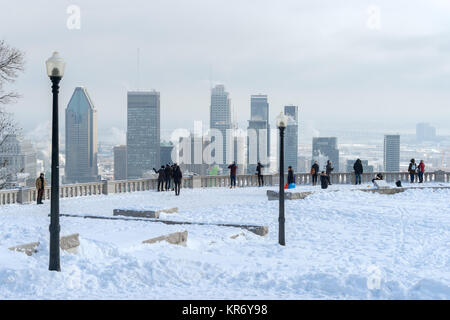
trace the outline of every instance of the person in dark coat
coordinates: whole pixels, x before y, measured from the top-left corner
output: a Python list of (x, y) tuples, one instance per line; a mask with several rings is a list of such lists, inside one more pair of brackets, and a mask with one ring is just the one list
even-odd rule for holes
[(170, 184), (172, 176), (172, 169), (170, 165), (168, 164), (167, 163), (164, 170), (165, 176), (165, 190), (168, 191), (170, 190)]
[(383, 180), (383, 175), (380, 173), (379, 173), (374, 177), (376, 178), (372, 179), (372, 183), (374, 183), (375, 180)]
[(410, 175), (410, 183), (414, 183), (415, 178), (416, 174), (417, 166), (415, 162), (415, 159), (411, 159), (408, 169), (408, 171)]
[(314, 161), (314, 163), (311, 168), (312, 184), (314, 187), (317, 183), (319, 172), (320, 169), (318, 164), (317, 161)]
[(175, 186), (175, 195), (177, 195), (177, 197), (180, 193), (181, 184), (182, 180), (182, 173), (180, 168), (177, 164), (173, 173), (174, 184)]
[(331, 173), (334, 169), (333, 165), (332, 167), (332, 163), (329, 159), (327, 162), (326, 169), (326, 175), (328, 180), (328, 184), (331, 185), (331, 182), (330, 177)]
[(329, 177), (330, 176), (326, 175), (325, 171), (322, 171), (320, 176), (321, 188), (323, 189), (327, 189), (329, 184)]
[(158, 192), (160, 191), (164, 191), (165, 173), (165, 168), (164, 166), (160, 166), (162, 167), (158, 170), (157, 171), (154, 167), (153, 169), (158, 175)]
[(264, 168), (264, 166), (258, 161), (256, 169), (258, 178), (258, 186), (260, 187), (264, 185), (264, 181), (262, 173), (262, 168)]
[(37, 204), (43, 204), (42, 199), (43, 201), (45, 188), (46, 186), (46, 182), (44, 177), (44, 173), (41, 173), (39, 177), (36, 180), (35, 185), (36, 183), (37, 195)]
[(230, 165), (229, 164), (228, 169), (230, 169), (230, 188), (236, 187), (236, 176), (237, 168), (238, 168), (235, 161)]
[(355, 185), (360, 184), (361, 184), (361, 176), (363, 172), (363, 167), (362, 163), (360, 159), (357, 159), (353, 167), (355, 175)]
[(287, 179), (288, 185), (293, 184), (291, 183), (295, 183), (295, 178), (294, 173), (291, 166), (289, 166), (288, 169), (288, 175)]

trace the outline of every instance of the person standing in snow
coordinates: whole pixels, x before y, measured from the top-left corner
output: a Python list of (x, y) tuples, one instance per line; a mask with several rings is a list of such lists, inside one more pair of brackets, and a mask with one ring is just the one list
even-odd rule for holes
[(45, 188), (46, 186), (46, 182), (44, 177), (44, 173), (41, 173), (39, 177), (37, 178), (35, 182), (37, 191), (37, 204), (43, 204), (42, 199), (43, 201)]
[(169, 191), (170, 189), (170, 185), (172, 173), (172, 169), (170, 165), (168, 164), (167, 163), (164, 170), (165, 176), (165, 191)]
[(418, 171), (419, 183), (423, 183), (423, 178), (425, 170), (425, 165), (423, 160), (420, 160), (420, 162), (418, 166)]
[(258, 182), (258, 186), (260, 187), (264, 185), (264, 181), (262, 173), (262, 168), (264, 168), (264, 166), (258, 161), (256, 169), (257, 170)]
[(317, 183), (319, 172), (320, 169), (318, 164), (317, 161), (314, 161), (314, 163), (311, 168), (312, 184), (314, 187)]
[(322, 171), (320, 176), (321, 188), (323, 189), (327, 189), (329, 184), (329, 178), (326, 174), (325, 171)]
[(237, 168), (238, 168), (235, 161), (230, 165), (229, 164), (228, 169), (230, 169), (230, 188), (236, 187), (236, 176)]
[(360, 159), (357, 159), (353, 167), (355, 175), (355, 185), (360, 184), (361, 184), (361, 176), (363, 172), (363, 168), (362, 163)]
[(417, 167), (415, 161), (415, 159), (411, 159), (408, 169), (408, 171), (410, 175), (410, 183), (414, 183), (416, 172)]
[(173, 173), (174, 184), (175, 186), (175, 195), (177, 195), (177, 197), (180, 193), (181, 184), (182, 180), (182, 173), (180, 168), (177, 164)]
[(288, 175), (287, 179), (288, 185), (292, 184), (293, 182), (295, 185), (295, 178), (294, 173), (291, 166), (289, 166), (288, 169)]
[(334, 169), (333, 165), (332, 167), (332, 163), (329, 159), (327, 162), (326, 169), (326, 175), (328, 180), (328, 184), (331, 185), (331, 182), (330, 177), (331, 173)]
[(164, 166), (160, 166), (162, 167), (158, 170), (157, 171), (154, 167), (153, 169), (158, 175), (158, 192), (163, 191), (164, 191), (165, 173), (165, 168)]

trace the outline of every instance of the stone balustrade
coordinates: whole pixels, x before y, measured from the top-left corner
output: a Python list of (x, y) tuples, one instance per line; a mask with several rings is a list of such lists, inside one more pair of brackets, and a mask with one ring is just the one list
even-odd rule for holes
[[(149, 178), (145, 179), (119, 180), (108, 180), (96, 182), (60, 185), (60, 198), (67, 198), (98, 195), (105, 195), (117, 193), (121, 193), (156, 190), (158, 182), (156, 178)], [(194, 176), (185, 176), (182, 181), (182, 188), (195, 188), (226, 187), (230, 187), (230, 180), (228, 175), (224, 176)], [(0, 190), (0, 205), (20, 203), (30, 203), (36, 201), (37, 193), (36, 189), (30, 188)], [(424, 182), (450, 182), (450, 172), (440, 171), (424, 173)], [(355, 178), (354, 173), (332, 173), (331, 178), (331, 184), (354, 184)], [(256, 175), (246, 174), (248, 175), (237, 175), (236, 180), (236, 186), (241, 187), (253, 187), (258, 186), (258, 180)], [(389, 184), (399, 180), (405, 182), (409, 182), (409, 174), (405, 172), (391, 172), (387, 173), (382, 173), (385, 179)], [(309, 173), (296, 173), (296, 185), (302, 185), (311, 184), (312, 178)], [(274, 186), (278, 185), (279, 179), (279, 174), (264, 175), (264, 184), (267, 186)], [(375, 173), (364, 173), (361, 178), (362, 184), (370, 183), (374, 177)], [(45, 190), (45, 199), (50, 199), (51, 194), (49, 185)], [(285, 183), (287, 180), (287, 175), (285, 175)]]

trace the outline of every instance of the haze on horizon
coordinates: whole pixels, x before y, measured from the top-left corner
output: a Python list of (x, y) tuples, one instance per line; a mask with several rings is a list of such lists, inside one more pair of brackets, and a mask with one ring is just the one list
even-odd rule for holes
[[(437, 127), (438, 134), (450, 134), (448, 129), (450, 94), (450, 0), (412, 1), (363, 1), (349, 0), (344, 4), (329, 0), (314, 1), (210, 0), (124, 1), (63, 1), (38, 0), (31, 2), (3, 2), (0, 14), (0, 37), (26, 53), (26, 69), (13, 86), (23, 97), (15, 104), (8, 107), (27, 133), (51, 120), (51, 99), (50, 82), (45, 73), (44, 62), (56, 49), (66, 61), (66, 72), (61, 84), (60, 106), (61, 125), (64, 130), (63, 112), (76, 86), (86, 86), (98, 112), (99, 137), (126, 131), (126, 91), (137, 89), (137, 49), (140, 53), (139, 89), (155, 89), (161, 93), (161, 135), (177, 128), (192, 128), (195, 120), (202, 120), (208, 127), (211, 84), (223, 83), (230, 94), (233, 110), (241, 128), (246, 128), (250, 113), (250, 94), (268, 94), (271, 122), (286, 104), (300, 106), (300, 124), (319, 131), (325, 129), (371, 130), (377, 126), (384, 131), (413, 131), (417, 122), (428, 122)], [(81, 9), (81, 29), (72, 31), (67, 28), (67, 7), (73, 4)], [(370, 5), (380, 9), (380, 29), (369, 28), (368, 23)]]

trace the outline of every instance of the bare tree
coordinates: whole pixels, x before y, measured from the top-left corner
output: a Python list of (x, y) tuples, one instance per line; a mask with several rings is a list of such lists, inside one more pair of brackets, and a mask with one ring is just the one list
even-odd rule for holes
[[(14, 82), (18, 76), (18, 74), (24, 70), (24, 54), (17, 49), (9, 46), (2, 40), (0, 40), (0, 105), (5, 105), (16, 101), (20, 96), (16, 91), (9, 91), (5, 92), (5, 85)], [(17, 134), (19, 129), (11, 114), (0, 108), (0, 153), (8, 153), (8, 146), (4, 144), (9, 135)], [(4, 188), (11, 176), (11, 174), (7, 168), (8, 162), (8, 158), (2, 158), (0, 161), (0, 189)]]
[(7, 104), (13, 102), (21, 96), (18, 93), (13, 91), (5, 92), (4, 89), (5, 84), (14, 82), (18, 76), (18, 73), (24, 71), (24, 53), (15, 48), (9, 46), (4, 40), (0, 40), (0, 104)]

